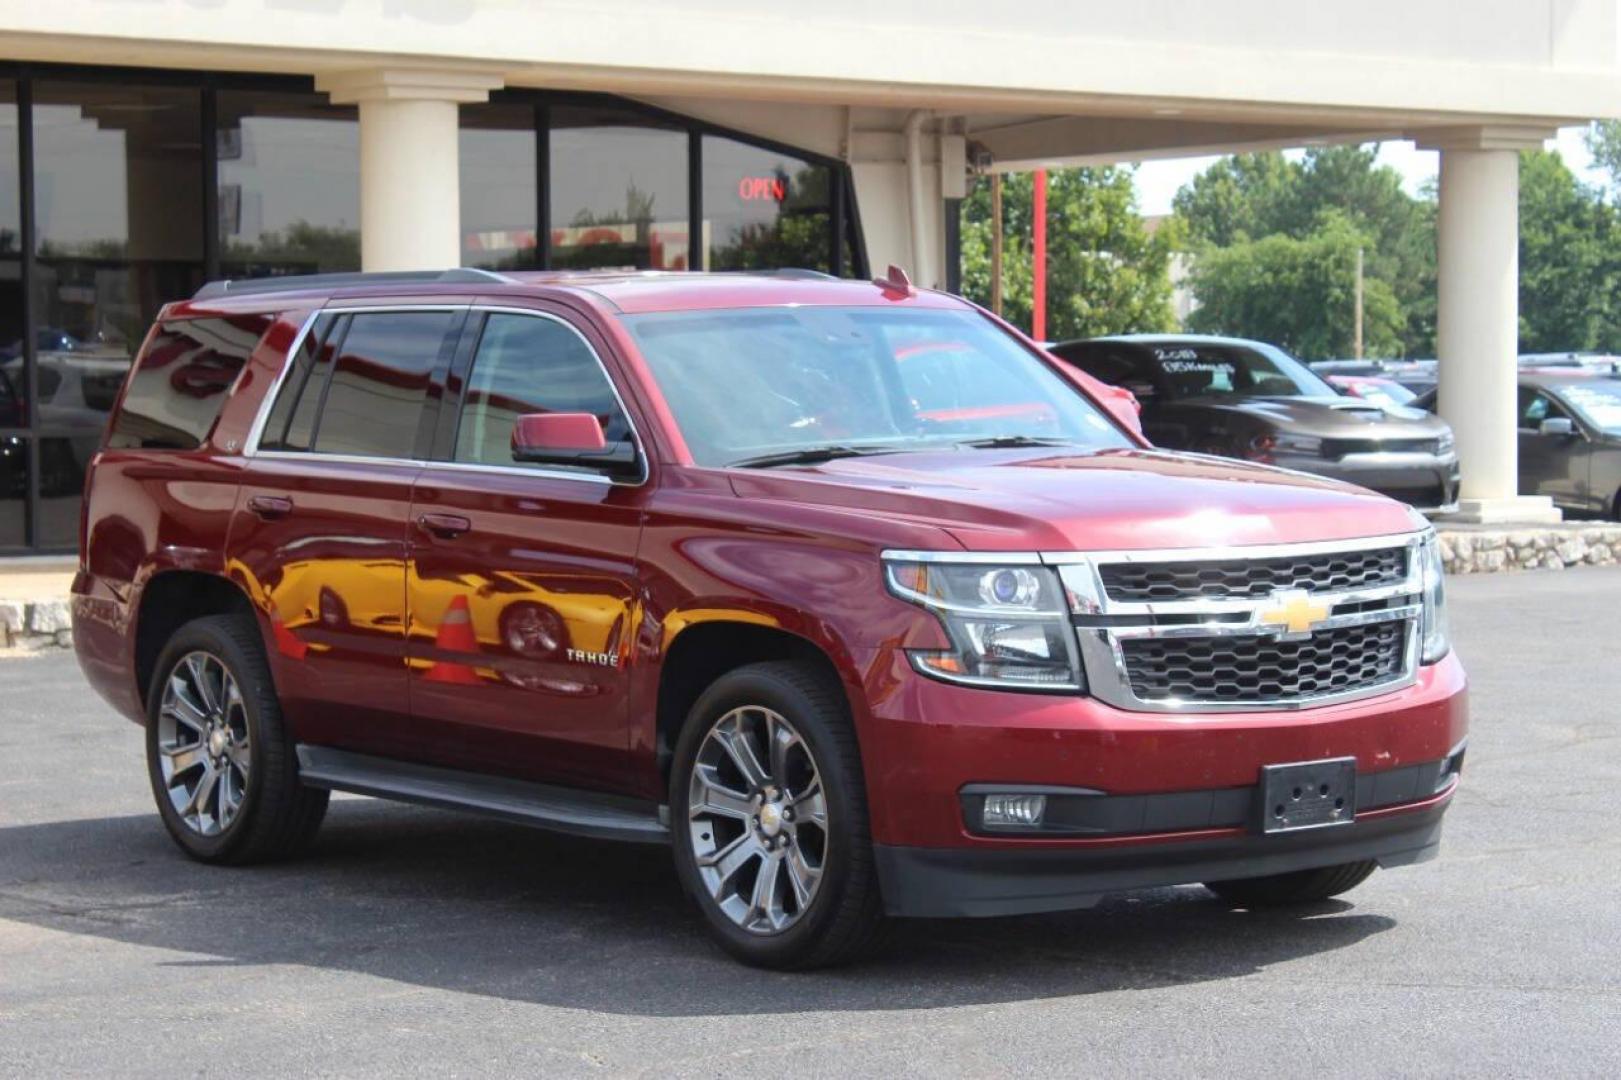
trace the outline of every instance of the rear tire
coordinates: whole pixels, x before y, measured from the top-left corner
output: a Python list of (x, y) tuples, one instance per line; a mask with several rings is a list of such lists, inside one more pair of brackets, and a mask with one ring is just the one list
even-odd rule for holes
[(1205, 887), (1222, 899), (1235, 906), (1251, 908), (1293, 905), (1321, 901), (1346, 892), (1365, 881), (1377, 868), (1377, 863), (1370, 860), (1270, 876), (1205, 883)]
[(147, 701), (146, 747), (149, 776), (160, 815), (174, 842), (190, 857), (209, 863), (244, 864), (285, 858), (306, 848), (315, 836), (327, 808), (329, 792), (300, 785), (294, 748), (285, 728), (256, 621), (246, 614), (210, 616), (186, 623), (175, 632), (159, 656)]
[(677, 872), (720, 946), (747, 965), (783, 970), (802, 970), (850, 962), (872, 951), (884, 918), (873, 853), (861, 757), (842, 688), (815, 668), (795, 661), (751, 664), (723, 675), (694, 703), (677, 744), (669, 791)]

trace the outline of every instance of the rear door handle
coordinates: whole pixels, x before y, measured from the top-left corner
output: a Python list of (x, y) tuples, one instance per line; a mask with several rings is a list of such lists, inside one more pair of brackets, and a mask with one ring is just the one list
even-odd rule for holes
[(418, 524), (425, 531), (435, 536), (446, 539), (453, 539), (471, 530), (471, 521), (464, 516), (438, 513), (424, 513), (418, 517)]
[(254, 495), (249, 497), (247, 504), (251, 511), (263, 519), (270, 520), (283, 517), (291, 513), (294, 505), (292, 499), (284, 496), (264, 495)]

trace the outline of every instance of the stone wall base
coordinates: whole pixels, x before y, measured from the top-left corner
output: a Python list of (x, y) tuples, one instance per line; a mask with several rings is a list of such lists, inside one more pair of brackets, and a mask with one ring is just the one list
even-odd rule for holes
[(13, 649), (27, 651), (59, 647), (71, 647), (71, 618), (67, 599), (34, 601), (0, 601), (0, 649)]
[(1483, 573), (1533, 569), (1560, 569), (1581, 565), (1609, 565), (1621, 563), (1621, 525), (1577, 525), (1554, 527), (1522, 527), (1453, 529), (1438, 525), (1439, 542), (1446, 571), (1451, 574)]

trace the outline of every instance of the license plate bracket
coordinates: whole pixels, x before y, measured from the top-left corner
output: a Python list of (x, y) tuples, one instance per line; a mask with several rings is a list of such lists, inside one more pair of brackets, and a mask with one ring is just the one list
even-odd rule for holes
[(1354, 756), (1316, 761), (1262, 766), (1259, 790), (1261, 831), (1266, 834), (1281, 833), (1349, 825), (1355, 820), (1356, 760)]

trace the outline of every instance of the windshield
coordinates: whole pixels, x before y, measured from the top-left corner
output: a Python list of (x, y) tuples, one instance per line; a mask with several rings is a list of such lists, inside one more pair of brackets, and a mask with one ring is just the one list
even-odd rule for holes
[(1299, 362), (1277, 348), (1263, 350), (1244, 346), (1168, 343), (1148, 346), (1164, 377), (1165, 396), (1170, 399), (1221, 397), (1337, 396), (1333, 388)]
[(800, 307), (644, 314), (625, 317), (697, 463), (710, 466), (741, 464), (753, 459), (835, 447), (847, 453), (950, 448), (981, 441), (1063, 443), (1092, 449), (1133, 445), (1079, 390), (983, 317), (970, 311)]
[(1561, 387), (1560, 392), (1567, 402), (1590, 425), (1610, 434), (1621, 435), (1621, 382), (1609, 380), (1595, 380), (1590, 383), (1572, 384)]

